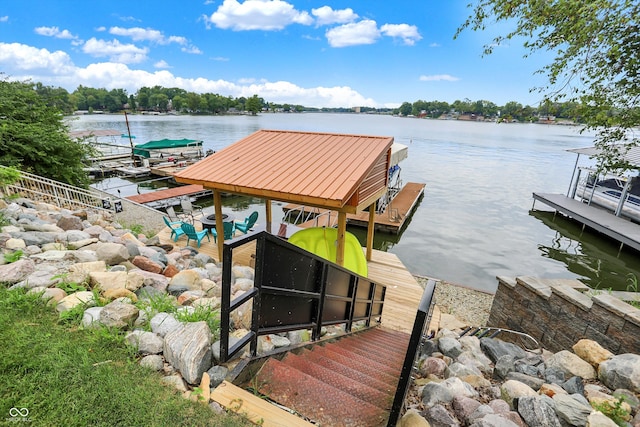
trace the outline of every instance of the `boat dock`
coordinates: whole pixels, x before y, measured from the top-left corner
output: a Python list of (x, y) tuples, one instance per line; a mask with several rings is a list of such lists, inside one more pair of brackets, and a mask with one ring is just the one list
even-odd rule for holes
[(535, 201), (539, 201), (551, 207), (557, 211), (613, 239), (620, 242), (620, 250), (625, 244), (640, 252), (640, 225), (623, 218), (615, 216), (613, 213), (602, 208), (587, 204), (561, 194), (535, 193), (534, 191), (533, 196), (535, 206)]
[[(383, 213), (375, 215), (375, 229), (381, 231), (393, 234), (399, 234), (410, 217), (424, 193), (425, 184), (409, 182), (403, 187)], [(337, 214), (325, 209), (312, 208), (295, 204), (289, 204), (282, 207), (285, 215), (289, 212), (297, 212), (304, 210), (306, 216), (315, 214), (315, 218), (296, 225), (301, 228), (316, 227), (334, 227), (337, 223)], [(361, 212), (358, 214), (347, 214), (347, 224), (360, 227), (367, 227), (369, 219), (369, 212)]]
[(211, 194), (211, 190), (203, 189), (205, 188), (201, 185), (192, 184), (194, 185), (188, 185), (162, 190), (126, 197), (127, 199), (140, 204), (154, 204), (159, 206), (162, 205), (170, 205), (169, 200), (172, 199), (178, 199), (182, 197), (202, 197)]

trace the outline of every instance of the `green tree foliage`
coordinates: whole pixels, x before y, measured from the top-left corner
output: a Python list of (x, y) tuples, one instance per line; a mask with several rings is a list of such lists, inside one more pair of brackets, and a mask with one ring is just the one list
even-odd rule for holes
[(549, 51), (555, 54), (554, 60), (539, 71), (548, 77), (548, 85), (537, 89), (546, 94), (551, 101), (575, 103), (580, 105), (579, 114), (587, 129), (597, 130), (596, 145), (602, 149), (601, 155), (602, 167), (609, 170), (628, 169), (630, 165), (621, 162), (621, 154), (631, 147), (639, 145), (640, 137), (632, 131), (640, 122), (640, 82), (638, 78), (640, 71), (640, 1), (633, 0), (478, 0), (471, 5), (472, 13), (466, 21), (458, 30), (456, 36), (465, 29), (482, 30), (497, 23), (512, 24), (512, 30), (497, 37), (485, 46), (484, 53), (491, 54), (494, 47), (516, 38), (523, 38), (528, 54), (538, 51)]
[(70, 140), (67, 127), (63, 122), (63, 116), (60, 110), (49, 104), (50, 99), (41, 97), (32, 83), (9, 81), (3, 77), (0, 81), (0, 158), (0, 164), (40, 175), (74, 185), (84, 186), (88, 185), (88, 177), (84, 170), (82, 161), (89, 150), (87, 145)]
[(246, 111), (251, 112), (253, 116), (254, 115), (261, 111), (264, 104), (264, 100), (261, 98), (259, 98), (257, 94), (254, 94), (251, 98), (247, 99), (246, 103), (245, 104)]

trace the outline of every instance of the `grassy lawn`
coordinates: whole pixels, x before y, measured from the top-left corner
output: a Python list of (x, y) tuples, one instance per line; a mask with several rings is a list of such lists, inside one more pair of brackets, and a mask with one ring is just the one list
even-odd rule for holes
[[(42, 426), (243, 426), (252, 424), (237, 416), (216, 414), (204, 404), (191, 401), (160, 382), (161, 375), (139, 366), (131, 349), (125, 345), (123, 333), (106, 329), (82, 330), (73, 325), (61, 323), (55, 309), (46, 306), (36, 297), (26, 295), (22, 290), (10, 291), (0, 286), (0, 424)], [(24, 419), (16, 410), (26, 408), (29, 414)]]

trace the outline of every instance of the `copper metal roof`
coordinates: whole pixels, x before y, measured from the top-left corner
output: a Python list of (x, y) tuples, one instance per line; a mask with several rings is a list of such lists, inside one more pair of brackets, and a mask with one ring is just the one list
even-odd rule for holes
[(175, 177), (178, 182), (200, 184), (209, 189), (255, 196), (262, 198), (324, 207), (340, 210), (346, 207), (350, 210), (376, 200), (385, 189), (393, 137), (273, 130), (260, 130), (191, 166), (177, 173)]

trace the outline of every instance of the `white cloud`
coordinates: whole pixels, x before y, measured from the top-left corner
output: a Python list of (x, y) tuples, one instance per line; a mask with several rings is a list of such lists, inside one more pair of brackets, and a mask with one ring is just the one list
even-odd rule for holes
[(126, 64), (131, 63), (140, 63), (147, 59), (148, 48), (139, 48), (132, 44), (123, 44), (116, 40), (108, 41), (91, 38), (82, 46), (82, 51), (95, 57), (109, 57), (110, 61), (117, 62), (121, 62)]
[[(129, 93), (134, 93), (143, 86), (151, 87), (157, 85), (165, 87), (176, 87), (199, 93), (216, 93), (225, 96), (242, 97), (250, 97), (257, 94), (270, 102), (285, 103), (315, 107), (326, 107), (379, 106), (372, 98), (366, 98), (349, 86), (321, 87), (304, 88), (290, 82), (282, 81), (273, 82), (244, 79), (238, 83), (222, 80), (212, 80), (204, 78), (184, 78), (177, 76), (166, 70), (149, 71), (129, 68), (127, 64), (108, 62), (90, 64), (84, 68), (76, 67), (66, 53), (61, 51), (52, 52), (17, 43), (10, 44), (0, 43), (0, 69), (5, 70), (12, 79), (19, 80), (29, 79), (48, 85), (60, 86), (71, 92), (80, 85), (97, 88), (116, 89), (124, 89)], [(163, 65), (167, 62), (161, 61), (155, 65)]]
[(160, 69), (164, 69), (171, 68), (171, 66), (164, 60), (159, 60), (161, 61), (157, 61), (154, 65), (154, 67)]
[(441, 45), (439, 43), (433, 42), (429, 44), (429, 47), (435, 48), (437, 47), (441, 47)]
[(195, 46), (189, 46), (187, 47), (182, 47), (181, 50), (183, 52), (191, 54), (201, 54), (203, 53), (200, 49)]
[(40, 35), (58, 38), (63, 39), (77, 39), (77, 37), (72, 35), (67, 29), (60, 31), (59, 27), (38, 27), (34, 29), (35, 33)]
[(323, 6), (317, 9), (312, 9), (311, 13), (316, 17), (316, 25), (321, 26), (335, 24), (340, 24), (349, 23), (355, 21), (359, 16), (350, 8), (339, 10), (334, 10), (328, 6)]
[(46, 49), (40, 49), (22, 44), (16, 43), (0, 43), (0, 69), (4, 69), (10, 75), (15, 73), (27, 71), (32, 72), (43, 71), (50, 75), (63, 74), (69, 74), (74, 72), (75, 68), (69, 55), (62, 51), (51, 52)]
[(149, 41), (160, 44), (176, 43), (182, 45), (187, 44), (187, 39), (180, 36), (173, 36), (165, 37), (161, 31), (155, 29), (135, 27), (129, 28), (115, 27), (111, 27), (108, 32), (114, 35), (131, 37), (135, 41)]
[(0, 22), (8, 22), (9, 18), (9, 16), (0, 16)]
[(231, 59), (227, 57), (223, 57), (217, 56), (219, 57), (215, 57), (209, 58), (215, 61), (223, 62), (227, 62)]
[(325, 34), (330, 46), (335, 47), (342, 47), (369, 44), (373, 44), (379, 39), (380, 35), (376, 22), (372, 20), (363, 20), (356, 23), (350, 23), (327, 30)]
[(456, 81), (461, 80), (457, 77), (455, 77), (448, 74), (440, 74), (436, 75), (424, 75), (420, 76), (419, 80), (422, 81)]
[(206, 24), (212, 24), (221, 29), (232, 29), (236, 31), (253, 30), (263, 30), (267, 31), (280, 30), (291, 24), (296, 24), (309, 25), (313, 22), (313, 18), (305, 11), (299, 11), (295, 9), (293, 5), (281, 0), (245, 0), (243, 4), (236, 0), (224, 0), (222, 5), (209, 17), (205, 17)]
[(385, 24), (381, 26), (380, 31), (386, 36), (397, 38), (401, 38), (406, 45), (413, 45), (422, 38), (419, 33), (417, 27), (413, 25), (403, 24)]

